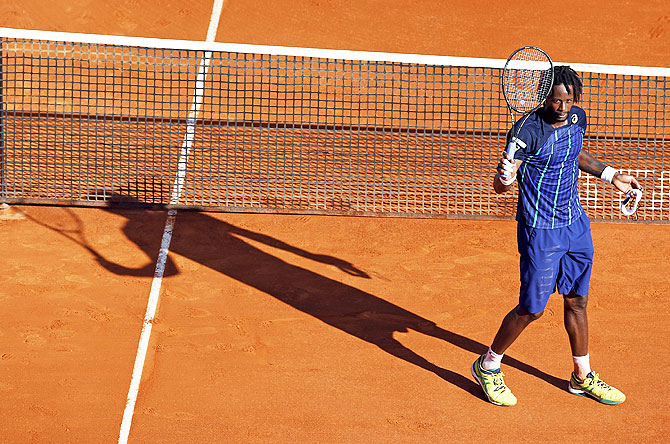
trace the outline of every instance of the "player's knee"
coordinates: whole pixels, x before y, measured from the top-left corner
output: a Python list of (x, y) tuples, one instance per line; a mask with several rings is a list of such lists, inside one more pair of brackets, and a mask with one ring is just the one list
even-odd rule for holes
[(581, 312), (586, 310), (588, 302), (588, 296), (581, 296), (573, 294), (569, 294), (571, 295), (564, 296), (564, 302), (565, 308), (571, 311), (576, 312)]
[(532, 313), (521, 307), (517, 307), (516, 312), (517, 316), (518, 316), (524, 319), (529, 323), (534, 321), (538, 319), (543, 315), (544, 311), (536, 312), (537, 313)]

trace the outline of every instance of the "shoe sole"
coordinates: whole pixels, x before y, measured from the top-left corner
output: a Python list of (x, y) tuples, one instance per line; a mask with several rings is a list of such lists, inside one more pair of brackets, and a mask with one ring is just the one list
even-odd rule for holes
[(623, 403), (625, 401), (613, 401), (605, 400), (594, 395), (589, 392), (579, 389), (574, 388), (570, 382), (568, 384), (568, 390), (571, 394), (583, 397), (587, 397), (592, 399), (600, 403), (607, 405), (617, 405)]
[(472, 364), (471, 369), (471, 373), (474, 379), (478, 382), (484, 393), (489, 403), (499, 406), (508, 407), (514, 406), (513, 405), (509, 405), (496, 402), (492, 400), (491, 399), (486, 391), (484, 387), (484, 385), (478, 376), (475, 369), (475, 365), (477, 365), (478, 360)]

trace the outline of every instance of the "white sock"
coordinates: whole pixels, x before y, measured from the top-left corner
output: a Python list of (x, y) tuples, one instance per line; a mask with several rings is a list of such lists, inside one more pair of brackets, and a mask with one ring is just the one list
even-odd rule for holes
[(481, 365), (483, 369), (488, 370), (492, 370), (499, 369), (501, 364), (502, 359), (505, 354), (497, 354), (489, 347), (487, 354), (483, 360)]
[(590, 359), (589, 354), (582, 356), (574, 356), (572, 357), (574, 365), (574, 372), (576, 376), (581, 377), (585, 376), (591, 371), (590, 364)]

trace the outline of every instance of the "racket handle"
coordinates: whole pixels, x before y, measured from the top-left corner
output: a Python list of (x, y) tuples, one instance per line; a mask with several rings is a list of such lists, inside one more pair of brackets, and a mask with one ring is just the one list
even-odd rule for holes
[[(516, 138), (512, 138), (509, 143), (506, 150), (506, 157), (511, 161), (513, 160), (515, 152), (516, 152), (517, 148)], [(506, 180), (509, 180), (510, 178), (507, 174), (503, 173), (501, 177)]]
[(517, 150), (517, 139), (513, 137), (510, 141), (507, 147), (506, 153), (509, 160), (513, 160), (515, 154)]

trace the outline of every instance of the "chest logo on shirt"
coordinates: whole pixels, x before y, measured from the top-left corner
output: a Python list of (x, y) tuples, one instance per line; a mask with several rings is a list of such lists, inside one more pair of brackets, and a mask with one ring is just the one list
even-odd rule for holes
[(573, 114), (571, 118), (571, 120), (572, 124), (576, 124), (578, 121), (578, 116), (577, 114)]

